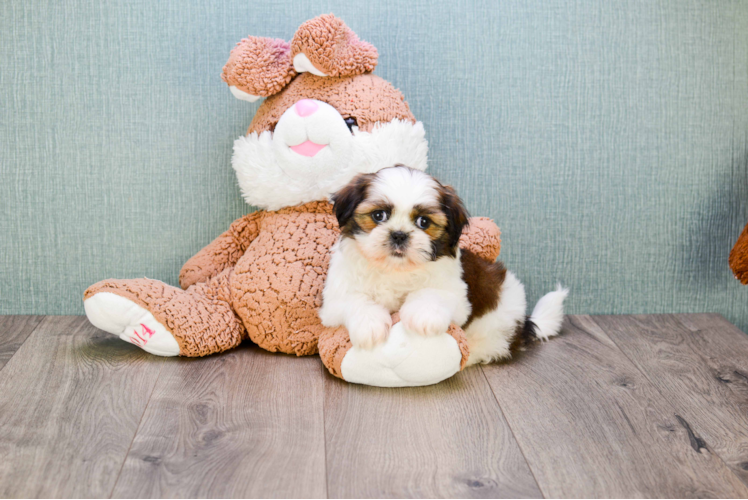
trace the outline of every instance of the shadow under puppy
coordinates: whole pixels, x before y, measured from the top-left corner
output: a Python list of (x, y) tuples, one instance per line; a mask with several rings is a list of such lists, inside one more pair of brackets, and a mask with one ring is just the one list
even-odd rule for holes
[(468, 364), (485, 363), (508, 357), (534, 340), (558, 335), (563, 319), (563, 302), (569, 290), (560, 287), (541, 298), (531, 316), (527, 317), (525, 291), (518, 279), (499, 262), (491, 263), (468, 251), (459, 249), (459, 239), (468, 221), (468, 214), (456, 192), (425, 173), (397, 164), (372, 174), (359, 175), (333, 196), (334, 210), (341, 229), (341, 236), (333, 249), (319, 314), (323, 324), (330, 327), (346, 326), (354, 347), (368, 349), (385, 341), (392, 324), (391, 314), (398, 312), (405, 328), (414, 333), (428, 336), (445, 333), (451, 323), (461, 326), (467, 338), (470, 351)]

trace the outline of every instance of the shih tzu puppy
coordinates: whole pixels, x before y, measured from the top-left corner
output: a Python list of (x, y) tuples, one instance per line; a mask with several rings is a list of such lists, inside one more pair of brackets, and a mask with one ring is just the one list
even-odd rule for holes
[(500, 262), (490, 263), (469, 251), (459, 249), (459, 240), (469, 215), (454, 190), (421, 171), (399, 165), (371, 174), (360, 175), (332, 197), (342, 236), (333, 248), (319, 315), (323, 324), (331, 327), (345, 325), (355, 347), (367, 349), (385, 341), (392, 323), (391, 313), (398, 312), (405, 328), (414, 333), (429, 336), (446, 332), (451, 322), (462, 327), (466, 335), (470, 350), (468, 364), (485, 363), (506, 357), (536, 339), (545, 339), (558, 333), (563, 319), (563, 301), (569, 291), (560, 287), (542, 298), (530, 317), (526, 317), (525, 287)]

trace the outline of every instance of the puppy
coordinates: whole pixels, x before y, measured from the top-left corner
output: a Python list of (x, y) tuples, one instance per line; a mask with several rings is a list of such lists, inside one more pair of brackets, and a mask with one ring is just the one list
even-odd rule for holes
[(445, 333), (452, 322), (465, 330), (470, 350), (468, 364), (485, 363), (504, 358), (536, 339), (545, 339), (558, 333), (563, 319), (563, 301), (568, 292), (560, 287), (542, 298), (529, 318), (525, 316), (526, 306), (524, 287), (500, 262), (490, 263), (469, 251), (459, 249), (459, 240), (469, 216), (456, 192), (427, 174), (398, 164), (373, 174), (360, 175), (332, 197), (342, 236), (333, 248), (319, 315), (323, 324), (330, 327), (345, 326), (355, 347), (369, 349), (385, 341), (392, 323), (391, 314), (398, 311), (406, 330), (428, 336)]

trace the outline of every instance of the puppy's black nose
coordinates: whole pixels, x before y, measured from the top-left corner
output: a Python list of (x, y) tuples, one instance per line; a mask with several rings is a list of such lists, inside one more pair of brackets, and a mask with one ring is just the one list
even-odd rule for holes
[(393, 244), (397, 246), (401, 246), (407, 242), (409, 235), (402, 231), (394, 231), (390, 233), (390, 238)]

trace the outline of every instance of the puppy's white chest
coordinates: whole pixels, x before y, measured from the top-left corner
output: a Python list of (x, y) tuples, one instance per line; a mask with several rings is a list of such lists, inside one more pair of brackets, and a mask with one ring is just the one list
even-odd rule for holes
[(361, 292), (377, 303), (388, 309), (391, 313), (399, 310), (407, 298), (409, 294), (428, 286), (430, 281), (428, 274), (422, 271), (411, 272), (373, 272), (365, 273), (359, 277), (362, 283)]
[(410, 292), (390, 290), (372, 290), (367, 294), (371, 300), (385, 307), (391, 313), (398, 311), (404, 302)]

